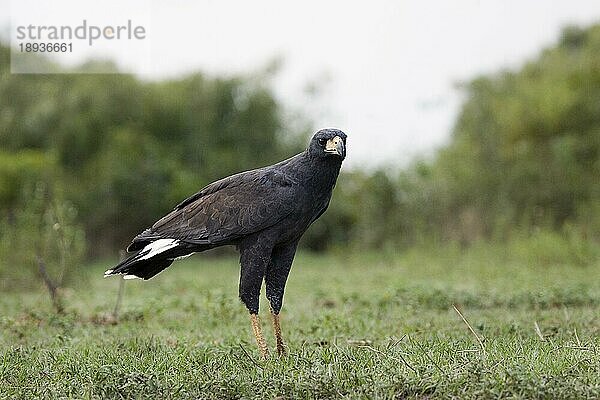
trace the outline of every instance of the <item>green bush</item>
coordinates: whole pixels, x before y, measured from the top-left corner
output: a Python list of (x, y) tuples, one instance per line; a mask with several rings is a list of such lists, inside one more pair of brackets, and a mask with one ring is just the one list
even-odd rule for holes
[(3, 220), (0, 235), (0, 279), (2, 290), (28, 288), (42, 284), (46, 285), (50, 291), (56, 308), (60, 310), (62, 306), (60, 302), (60, 290), (66, 286), (73, 284), (77, 279), (85, 251), (85, 238), (82, 228), (78, 225), (76, 210), (71, 204), (63, 200), (61, 195), (50, 189), (46, 184), (38, 183), (32, 190), (24, 192), (22, 206), (16, 209), (10, 218)]

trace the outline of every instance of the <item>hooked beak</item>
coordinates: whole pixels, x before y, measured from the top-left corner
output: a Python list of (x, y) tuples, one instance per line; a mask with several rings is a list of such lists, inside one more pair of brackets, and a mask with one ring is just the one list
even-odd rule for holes
[(328, 140), (325, 147), (325, 151), (326, 153), (335, 154), (343, 158), (345, 158), (345, 146), (342, 138), (338, 136), (336, 136), (333, 138)]

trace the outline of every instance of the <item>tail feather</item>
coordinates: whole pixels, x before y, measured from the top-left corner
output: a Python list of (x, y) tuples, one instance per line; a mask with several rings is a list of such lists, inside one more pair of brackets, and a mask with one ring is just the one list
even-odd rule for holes
[(171, 265), (176, 258), (192, 254), (187, 246), (174, 239), (161, 239), (147, 245), (142, 249), (122, 261), (113, 268), (106, 271), (103, 276), (107, 277), (113, 275), (124, 275), (125, 279), (139, 278), (145, 280), (150, 279)]

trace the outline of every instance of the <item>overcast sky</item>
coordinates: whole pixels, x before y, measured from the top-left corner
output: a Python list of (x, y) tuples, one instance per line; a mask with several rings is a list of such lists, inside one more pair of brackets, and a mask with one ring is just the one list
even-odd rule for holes
[[(273, 83), (278, 97), (291, 109), (302, 108), (319, 127), (334, 126), (342, 129), (349, 134), (349, 165), (376, 164), (393, 160), (405, 162), (415, 155), (428, 154), (447, 140), (462, 99), (454, 84), (484, 73), (517, 67), (557, 39), (561, 28), (568, 24), (587, 25), (600, 20), (600, 0), (552, 0), (362, 1), (238, 1), (230, 0), (95, 2), (14, 0), (9, 10), (8, 0), (0, 0), (0, 23), (6, 35), (11, 15), (45, 17), (52, 15), (56, 23), (76, 23), (83, 18), (142, 21), (147, 27), (150, 58), (122, 48), (103, 49), (124, 68), (150, 79), (159, 79), (197, 70), (219, 75), (258, 70), (274, 59), (283, 59), (282, 69)], [(317, 99), (307, 95), (304, 88), (315, 82), (322, 90)]]

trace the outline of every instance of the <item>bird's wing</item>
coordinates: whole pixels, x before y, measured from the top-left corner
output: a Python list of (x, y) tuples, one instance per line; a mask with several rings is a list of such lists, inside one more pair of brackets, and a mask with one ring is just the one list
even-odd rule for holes
[(231, 241), (274, 225), (291, 213), (295, 205), (294, 199), (299, 189), (296, 181), (281, 171), (262, 169), (234, 175), (211, 184), (182, 202), (170, 213), (158, 221), (153, 226), (134, 238), (128, 250), (139, 250), (150, 242), (162, 238), (176, 239), (190, 244), (203, 245), (220, 244)]

